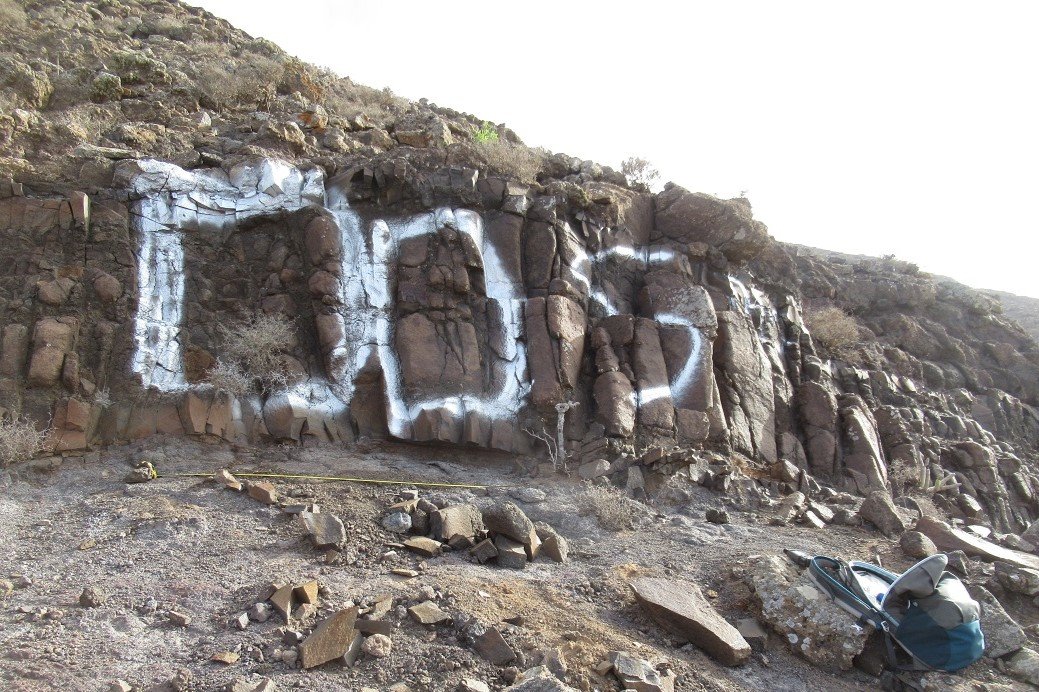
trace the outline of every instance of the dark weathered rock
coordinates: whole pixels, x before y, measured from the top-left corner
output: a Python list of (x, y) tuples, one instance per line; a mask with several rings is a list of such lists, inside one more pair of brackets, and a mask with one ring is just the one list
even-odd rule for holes
[(933, 541), (919, 531), (907, 531), (900, 537), (900, 545), (904, 553), (908, 556), (917, 559), (922, 559), (938, 553), (938, 550)]
[(477, 506), (470, 504), (458, 504), (443, 508), (431, 513), (429, 517), (432, 538), (445, 542), (457, 535), (474, 540), (486, 531), (483, 518), (480, 510)]
[(885, 535), (891, 538), (898, 536), (905, 531), (905, 525), (892, 500), (889, 492), (882, 490), (877, 490), (870, 493), (859, 509), (859, 515), (865, 520), (870, 522), (880, 530)]
[(499, 502), (483, 510), (483, 522), (491, 533), (507, 537), (521, 544), (526, 548), (528, 556), (532, 559), (536, 556), (540, 546), (540, 541), (533, 523), (517, 505), (511, 502)]
[(475, 639), (474, 647), (479, 654), (494, 665), (504, 665), (516, 659), (516, 653), (508, 644), (497, 629), (489, 628)]
[(738, 631), (715, 611), (705, 598), (697, 585), (687, 582), (679, 583), (664, 579), (642, 578), (634, 581), (631, 585), (637, 599), (649, 615), (661, 625), (691, 642), (725, 665), (737, 665), (747, 660), (751, 652), (750, 646)]
[(982, 608), (981, 621), (985, 638), (985, 655), (994, 658), (999, 658), (1019, 650), (1028, 643), (1028, 638), (1021, 626), (1006, 612), (995, 596), (983, 587), (976, 585), (968, 585), (967, 589), (970, 595), (980, 603)]
[(720, 249), (731, 260), (748, 260), (758, 255), (771, 240), (764, 224), (753, 219), (750, 203), (744, 198), (722, 200), (704, 193), (692, 193), (672, 183), (656, 197), (655, 230), (664, 236), (684, 243), (705, 242)]
[(945, 550), (962, 550), (968, 555), (975, 556), (987, 561), (1001, 561), (1020, 567), (1039, 570), (1039, 557), (1021, 552), (1007, 549), (961, 530), (950, 527), (945, 523), (931, 517), (924, 516), (917, 523), (917, 530), (926, 535), (939, 547)]

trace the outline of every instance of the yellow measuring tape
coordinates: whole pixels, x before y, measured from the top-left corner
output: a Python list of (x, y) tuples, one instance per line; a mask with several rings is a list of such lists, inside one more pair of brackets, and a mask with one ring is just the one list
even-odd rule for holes
[[(477, 489), (486, 489), (488, 485), (448, 483), (424, 482), (358, 478), (269, 473), (258, 473), (244, 472), (242, 473), (232, 473), (235, 477), (248, 478), (273, 478), (311, 480), (348, 482), (376, 484), (414, 486), (423, 487), (443, 487)], [(213, 478), (213, 473), (173, 473), (171, 474), (156, 474), (157, 478), (170, 477), (188, 477)], [(507, 487), (505, 486), (493, 486), (497, 487)]]

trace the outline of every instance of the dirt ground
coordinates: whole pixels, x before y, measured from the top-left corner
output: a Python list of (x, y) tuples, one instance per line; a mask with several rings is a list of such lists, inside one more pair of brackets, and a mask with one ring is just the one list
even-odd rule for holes
[[(352, 447), (234, 449), (179, 439), (154, 438), (139, 445), (108, 449), (84, 459), (66, 459), (57, 470), (9, 470), (0, 479), (0, 574), (17, 588), (0, 602), (0, 688), (14, 692), (44, 690), (106, 690), (119, 678), (139, 689), (175, 689), (168, 683), (180, 672), (184, 690), (221, 690), (236, 680), (272, 679), (280, 690), (385, 690), (401, 682), (413, 690), (454, 690), (463, 678), (476, 678), (499, 690), (557, 649), (567, 666), (567, 683), (585, 690), (615, 690), (617, 682), (594, 671), (610, 650), (624, 650), (676, 671), (678, 690), (875, 690), (878, 680), (855, 670), (834, 676), (792, 655), (774, 634), (767, 650), (738, 668), (722, 667), (694, 647), (676, 641), (641, 613), (626, 584), (634, 575), (653, 574), (697, 582), (731, 623), (753, 614), (747, 590), (730, 577), (730, 568), (755, 555), (790, 547), (863, 559), (878, 553), (896, 570), (909, 565), (892, 544), (867, 530), (834, 526), (823, 530), (769, 526), (765, 517), (729, 510), (731, 524), (717, 526), (703, 520), (706, 507), (723, 507), (721, 494), (690, 486), (689, 499), (677, 505), (642, 505), (632, 530), (615, 532), (602, 528), (594, 516), (581, 514), (581, 483), (561, 476), (531, 478), (507, 455), (392, 444)], [(422, 497), (482, 503), (497, 497), (514, 499), (534, 521), (545, 520), (571, 541), (571, 561), (560, 565), (542, 557), (522, 571), (477, 564), (460, 552), (424, 560), (389, 544), (401, 538), (380, 527), (379, 517), (409, 481), (488, 485), (487, 489), (419, 488)], [(267, 596), (272, 581), (297, 582), (316, 578), (322, 587), (317, 619), (351, 603), (366, 606), (391, 594), (392, 652), (385, 658), (362, 657), (352, 669), (337, 662), (304, 672), (291, 662), (294, 644), (284, 642), (286, 623), (278, 616), (239, 629), (232, 621)], [(390, 479), (405, 483), (392, 485), (276, 479), (279, 494), (316, 504), (343, 519), (350, 540), (335, 560), (315, 549), (298, 519), (204, 478), (177, 474), (210, 473), (223, 466), (232, 470)], [(519, 656), (509, 667), (494, 667), (472, 650), (472, 633), (478, 625), (497, 627)], [(453, 616), (453, 623), (434, 627), (416, 624), (405, 607), (431, 598)], [(123, 477), (142, 458), (154, 462), (161, 477), (148, 483), (124, 484)], [(83, 588), (92, 587), (108, 598), (96, 608), (78, 604)], [(521, 487), (544, 490), (545, 500), (525, 503), (515, 497)], [(229, 665), (209, 660), (220, 652), (237, 652), (239, 660)], [(188, 614), (192, 620), (186, 628), (171, 623), (170, 610)], [(419, 571), (413, 579), (390, 574), (395, 567)], [(313, 620), (291, 626), (306, 633)], [(521, 615), (519, 626), (503, 621)]]

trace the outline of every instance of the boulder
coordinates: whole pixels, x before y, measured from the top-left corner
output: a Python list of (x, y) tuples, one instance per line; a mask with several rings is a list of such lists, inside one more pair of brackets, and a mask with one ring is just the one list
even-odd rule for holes
[(442, 542), (446, 542), (455, 536), (463, 536), (475, 542), (477, 537), (484, 534), (486, 530), (481, 512), (477, 506), (470, 504), (460, 504), (448, 506), (433, 512), (429, 515), (430, 528), (432, 537)]
[(1028, 638), (1021, 626), (1008, 614), (993, 594), (980, 585), (967, 585), (969, 595), (982, 605), (981, 624), (985, 639), (984, 655), (993, 658), (999, 658), (1019, 650), (1028, 643)]
[(750, 202), (745, 198), (723, 200), (705, 193), (692, 193), (677, 185), (669, 184), (655, 199), (655, 232), (667, 238), (682, 243), (704, 242), (721, 250), (729, 260), (742, 261), (753, 259), (772, 241), (765, 225), (753, 219)]
[(506, 537), (523, 545), (532, 560), (536, 556), (540, 543), (534, 524), (518, 506), (511, 502), (498, 502), (483, 510), (482, 515), (484, 524), (491, 533)]
[(1022, 648), (1005, 660), (1005, 669), (1008, 675), (1021, 682), (1035, 686), (1039, 683), (1039, 653), (1030, 648)]
[(800, 572), (784, 558), (774, 555), (766, 556), (752, 555), (745, 560), (746, 567), (741, 568), (742, 578), (753, 591), (765, 622), (784, 637), (794, 651), (816, 665), (834, 671), (850, 669), (856, 656), (864, 649), (868, 635), (867, 629), (851, 627), (849, 615), (813, 585), (806, 573)]
[(968, 555), (992, 562), (1000, 561), (1019, 567), (1039, 570), (1039, 557), (1022, 552), (1008, 549), (964, 531), (953, 528), (941, 521), (928, 516), (924, 516), (918, 521), (916, 529), (926, 535), (942, 550), (961, 550)]
[(933, 541), (919, 531), (907, 531), (900, 537), (900, 546), (905, 554), (910, 557), (916, 559), (922, 559), (938, 553), (938, 550)]
[(858, 511), (859, 515), (865, 520), (870, 522), (880, 530), (886, 537), (893, 538), (903, 533), (906, 527), (893, 502), (889, 493), (885, 490), (874, 490), (863, 502)]
[(640, 578), (630, 584), (637, 599), (645, 611), (662, 626), (704, 650), (713, 658), (726, 665), (737, 665), (747, 661), (752, 649), (737, 629), (720, 616), (706, 599), (696, 584), (653, 578)]

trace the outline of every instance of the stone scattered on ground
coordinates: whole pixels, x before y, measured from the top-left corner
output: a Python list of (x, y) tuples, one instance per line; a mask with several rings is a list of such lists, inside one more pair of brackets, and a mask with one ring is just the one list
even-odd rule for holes
[(1039, 688), (1039, 653), (1030, 648), (1022, 648), (1003, 661), (1006, 672), (1012, 677), (1021, 682), (1030, 684)]
[(441, 554), (443, 547), (441, 543), (432, 539), (424, 537), (412, 537), (404, 541), (404, 546), (411, 551), (424, 557), (434, 557)]
[(663, 675), (647, 661), (631, 654), (624, 652), (611, 652), (609, 660), (612, 665), (612, 672), (621, 684), (623, 689), (639, 692), (675, 692), (675, 678), (673, 674)]
[(934, 543), (924, 534), (918, 531), (906, 531), (902, 535), (899, 541), (902, 551), (909, 557), (916, 559), (922, 559), (938, 553), (938, 550)]
[(385, 635), (376, 633), (369, 636), (364, 640), (362, 647), (362, 651), (366, 654), (375, 658), (384, 658), (390, 655), (392, 648), (392, 643), (391, 638)]
[(485, 632), (475, 638), (474, 647), (479, 654), (494, 665), (504, 665), (515, 660), (516, 656), (515, 652), (504, 639), (500, 632), (494, 628), (488, 628)]
[(214, 480), (229, 489), (236, 491), (240, 491), (244, 488), (243, 483), (234, 476), (226, 469), (220, 469), (214, 473)]
[(451, 615), (445, 612), (433, 601), (428, 600), (408, 608), (408, 612), (416, 622), (426, 625), (436, 625), (442, 623), (451, 621)]
[(861, 517), (875, 526), (887, 537), (892, 538), (899, 536), (905, 531), (905, 524), (892, 500), (890, 493), (884, 490), (877, 490), (870, 493), (863, 502), (858, 511)]
[(335, 548), (346, 543), (347, 537), (345, 527), (339, 518), (327, 513), (302, 512), (298, 515), (305, 528), (310, 535), (315, 547), (319, 549)]
[(338, 611), (320, 622), (311, 634), (299, 647), (300, 660), (304, 669), (312, 668), (342, 657), (347, 653), (354, 639), (354, 624), (359, 609), (355, 606)]
[(678, 582), (657, 578), (641, 578), (632, 582), (631, 586), (638, 601), (646, 612), (662, 626), (704, 650), (715, 659), (726, 665), (737, 665), (746, 661), (751, 653), (751, 647), (737, 629), (726, 621), (705, 598), (697, 585), (689, 582)]
[(1028, 638), (1023, 629), (1006, 611), (993, 594), (982, 586), (968, 584), (967, 589), (970, 596), (979, 602), (982, 608), (981, 619), (982, 628), (985, 638), (985, 655), (994, 658), (1000, 658), (1021, 649), (1028, 643)]
[(962, 550), (969, 556), (977, 557), (990, 562), (1002, 561), (1020, 567), (1039, 570), (1039, 557), (1022, 552), (1008, 549), (959, 529), (954, 528), (943, 522), (928, 516), (922, 516), (918, 522), (916, 529), (926, 535), (942, 550)]
[(78, 600), (80, 606), (87, 608), (94, 608), (102, 606), (107, 602), (107, 595), (94, 587), (88, 586), (83, 589)]
[(247, 483), (247, 491), (250, 497), (265, 504), (275, 504), (278, 500), (278, 492), (274, 484), (266, 481), (256, 481)]

